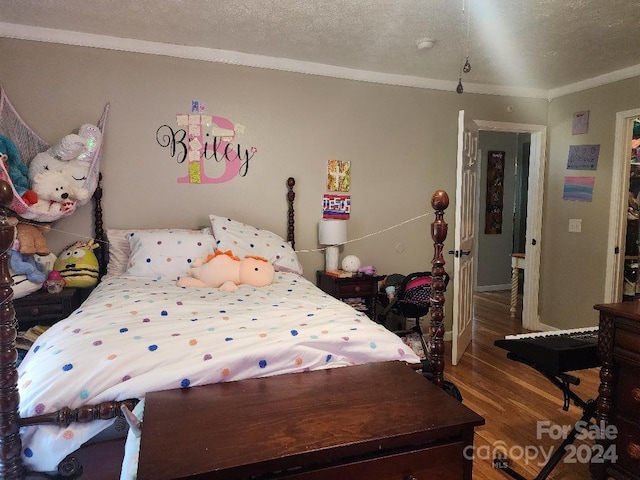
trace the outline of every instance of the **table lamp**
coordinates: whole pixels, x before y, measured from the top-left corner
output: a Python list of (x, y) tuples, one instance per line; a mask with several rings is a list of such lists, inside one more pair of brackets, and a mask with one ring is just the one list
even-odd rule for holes
[(339, 245), (347, 242), (347, 224), (346, 220), (330, 219), (324, 219), (320, 221), (318, 231), (319, 244), (327, 246), (325, 250), (325, 270), (338, 270)]

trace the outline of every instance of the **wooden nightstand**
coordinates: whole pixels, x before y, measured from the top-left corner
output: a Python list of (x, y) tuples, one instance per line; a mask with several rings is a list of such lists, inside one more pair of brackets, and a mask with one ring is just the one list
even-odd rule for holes
[(22, 331), (36, 325), (51, 325), (67, 317), (77, 308), (87, 296), (90, 289), (69, 288), (65, 288), (62, 292), (53, 294), (49, 293), (44, 289), (38, 291), (13, 301), (18, 325), (18, 329)]
[(364, 313), (371, 319), (376, 320), (376, 303), (378, 291), (378, 282), (385, 278), (384, 276), (361, 275), (350, 277), (337, 277), (329, 275), (324, 271), (317, 271), (317, 286), (323, 291), (340, 300), (344, 301), (348, 299), (362, 298), (365, 308)]

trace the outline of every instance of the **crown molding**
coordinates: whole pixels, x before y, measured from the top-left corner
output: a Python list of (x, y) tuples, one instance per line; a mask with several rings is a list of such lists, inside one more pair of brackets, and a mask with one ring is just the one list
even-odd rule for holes
[(556, 98), (604, 85), (631, 78), (638, 76), (640, 76), (640, 64), (618, 70), (582, 81), (554, 89), (549, 90), (548, 100), (550, 101)]
[[(0, 37), (44, 42), (155, 55), (259, 68), (380, 84), (455, 92), (457, 82), (402, 75), (381, 73), (303, 61), (215, 49), (171, 44), (46, 28), (0, 22)], [(466, 83), (464, 89), (466, 93), (546, 99), (550, 101), (555, 98), (616, 81), (640, 75), (640, 64), (628, 68), (562, 87), (549, 90)]]

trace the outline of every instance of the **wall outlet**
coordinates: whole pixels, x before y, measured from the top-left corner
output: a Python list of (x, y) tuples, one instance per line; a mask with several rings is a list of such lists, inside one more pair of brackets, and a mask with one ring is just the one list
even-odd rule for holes
[(581, 226), (582, 220), (580, 219), (570, 219), (569, 222), (569, 232), (574, 233), (580, 233), (581, 231)]

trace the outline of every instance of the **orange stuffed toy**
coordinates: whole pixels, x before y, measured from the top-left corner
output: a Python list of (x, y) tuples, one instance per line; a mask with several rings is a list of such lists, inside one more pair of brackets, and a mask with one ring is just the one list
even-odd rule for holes
[(178, 278), (177, 285), (183, 287), (202, 287), (219, 288), (225, 291), (232, 292), (238, 289), (240, 285), (248, 285), (256, 287), (263, 287), (272, 283), (275, 273), (273, 265), (265, 258), (253, 256), (247, 256), (242, 259), (236, 256), (230, 251), (218, 251), (204, 259), (196, 260), (191, 269), (187, 272), (187, 276)]

